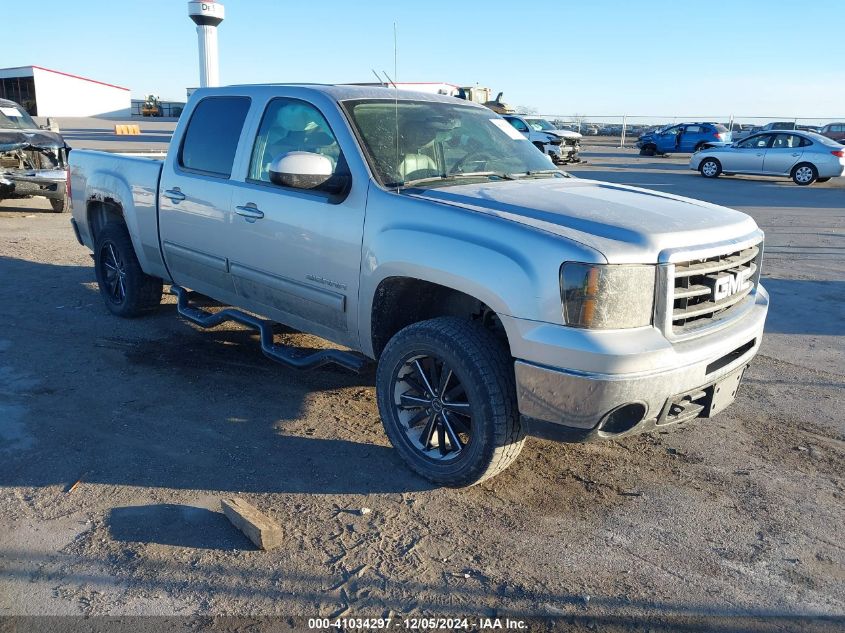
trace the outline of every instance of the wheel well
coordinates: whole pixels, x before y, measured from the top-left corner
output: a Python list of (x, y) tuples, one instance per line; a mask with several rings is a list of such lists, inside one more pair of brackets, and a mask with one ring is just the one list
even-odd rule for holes
[(807, 161), (803, 161), (794, 165), (790, 173), (794, 174), (797, 169), (803, 166), (808, 166), (812, 168), (817, 174), (819, 169), (811, 162)]
[(721, 165), (720, 161), (716, 158), (712, 156), (707, 156), (709, 157), (704, 157), (699, 163), (698, 167), (699, 171), (703, 165), (706, 161), (711, 160), (716, 163), (721, 167)]
[(507, 338), (503, 327), (496, 313), (481, 301), (465, 293), (437, 284), (412, 278), (400, 277), (391, 277), (382, 281), (376, 291), (372, 309), (371, 332), (374, 354), (378, 358), (389, 340), (402, 329), (414, 323), (442, 316), (455, 316), (480, 323), (492, 331), (507, 344)]
[(92, 239), (96, 241), (98, 234), (106, 224), (114, 222), (125, 223), (123, 212), (121, 205), (113, 200), (109, 199), (103, 201), (90, 201), (87, 208), (88, 220)]

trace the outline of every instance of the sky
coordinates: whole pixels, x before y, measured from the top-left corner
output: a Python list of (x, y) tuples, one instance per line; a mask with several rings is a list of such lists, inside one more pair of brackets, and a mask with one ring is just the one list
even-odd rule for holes
[[(736, 116), (845, 118), (845, 0), (809, 0), (799, 5), (783, 0), (711, 0), (707, 3), (661, 0), (534, 0), (529, 3), (463, 0), (309, 2), (282, 0), (225, 0), (226, 18), (219, 29), (221, 83), (298, 82), (335, 83), (373, 81), (372, 68), (394, 75), (394, 22), (398, 36), (396, 81), (426, 81), (485, 86), (504, 93), (503, 101), (547, 114), (601, 116)], [(185, 100), (185, 88), (198, 85), (197, 39), (194, 24), (187, 18), (187, 0), (146, 0), (131, 2), (108, 0), (42, 0), (32, 3), (3, 1), (0, 14), (3, 43), (0, 67), (38, 65), (131, 88), (134, 99), (153, 93), (167, 100)]]

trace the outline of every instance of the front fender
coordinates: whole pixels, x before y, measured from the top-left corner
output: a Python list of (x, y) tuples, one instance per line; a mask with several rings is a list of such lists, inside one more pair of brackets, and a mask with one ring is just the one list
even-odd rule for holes
[(380, 283), (389, 277), (405, 277), (433, 283), (462, 292), (482, 302), (498, 314), (555, 323), (562, 323), (559, 281), (559, 269), (564, 260), (605, 261), (600, 254), (584, 246), (518, 223), (457, 207), (395, 194), (373, 186), (369, 197), (363, 249), (359, 311), (360, 337), (365, 353), (372, 353), (371, 329), (373, 304)]

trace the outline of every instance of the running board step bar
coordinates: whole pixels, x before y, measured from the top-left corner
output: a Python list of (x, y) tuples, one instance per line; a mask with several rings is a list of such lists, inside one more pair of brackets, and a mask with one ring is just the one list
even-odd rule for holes
[(177, 297), (177, 310), (181, 316), (204, 328), (211, 328), (228, 321), (234, 321), (260, 332), (260, 341), (262, 352), (271, 359), (285, 366), (296, 369), (313, 369), (329, 364), (335, 364), (360, 374), (370, 362), (368, 358), (355, 352), (332, 349), (313, 352), (303, 356), (295, 353), (291, 347), (274, 344), (273, 322), (253, 316), (233, 308), (226, 308), (214, 314), (189, 305), (191, 293), (186, 289), (172, 284), (170, 292)]

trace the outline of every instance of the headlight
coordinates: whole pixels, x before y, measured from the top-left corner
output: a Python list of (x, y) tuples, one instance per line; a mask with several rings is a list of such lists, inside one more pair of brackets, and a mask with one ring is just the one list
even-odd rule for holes
[(651, 324), (655, 290), (656, 267), (648, 265), (609, 265), (567, 262), (560, 269), (560, 282), (564, 321), (568, 326), (596, 329), (612, 329), (642, 327)]

